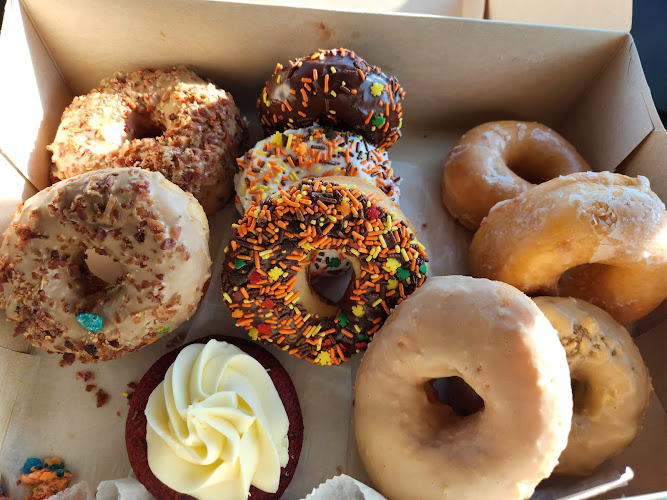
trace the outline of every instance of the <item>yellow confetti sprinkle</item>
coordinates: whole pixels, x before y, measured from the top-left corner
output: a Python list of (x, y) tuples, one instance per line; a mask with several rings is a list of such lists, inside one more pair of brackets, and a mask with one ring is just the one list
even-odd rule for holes
[(381, 96), (384, 90), (384, 88), (382, 84), (376, 83), (372, 83), (370, 91), (373, 96), (377, 97)]
[(328, 352), (324, 351), (321, 351), (315, 359), (315, 363), (319, 364), (324, 366), (333, 364), (330, 356)]
[(384, 270), (391, 273), (392, 272), (396, 271), (401, 265), (397, 259), (393, 258), (389, 258), (383, 266), (382, 266)]
[(283, 146), (283, 137), (281, 132), (275, 132), (273, 136), (271, 142), (271, 144), (281, 147)]
[(398, 280), (394, 279), (390, 279), (388, 280), (387, 289), (389, 290), (393, 290), (397, 288), (398, 286)]
[(249, 335), (252, 339), (253, 340), (257, 340), (258, 336), (258, 329), (254, 328), (251, 328), (248, 333), (249, 333)]
[(356, 305), (352, 307), (352, 311), (353, 313), (356, 317), (360, 317), (364, 315), (364, 311), (363, 306), (360, 305)]
[(282, 276), (283, 272), (283, 271), (280, 267), (276, 266), (271, 269), (268, 273), (272, 281), (276, 281)]

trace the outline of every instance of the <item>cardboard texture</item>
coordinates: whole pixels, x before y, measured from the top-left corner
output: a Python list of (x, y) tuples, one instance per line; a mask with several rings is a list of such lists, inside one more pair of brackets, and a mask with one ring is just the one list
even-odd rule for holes
[[(16, 203), (48, 184), (49, 156), (45, 148), (55, 135), (61, 113), (75, 95), (86, 93), (115, 71), (186, 64), (232, 93), (250, 122), (252, 141), (262, 138), (253, 102), (276, 64), (324, 48), (346, 45), (399, 79), (407, 92), (403, 137), (389, 152), (395, 172), (403, 177), (401, 206), (416, 228), (429, 253), (431, 275), (467, 273), (467, 249), (472, 235), (451, 219), (440, 201), (441, 166), (454, 141), (469, 127), (490, 119), (520, 119), (540, 121), (560, 130), (595, 168), (648, 176), (658, 194), (667, 200), (667, 137), (653, 106), (632, 39), (627, 33), (499, 23), (441, 17), (299, 9), (282, 6), (196, 0), (143, 1), (62, 0), (57, 6), (46, 0), (9, 0), (0, 39), (0, 57), (6, 70), (0, 77), (0, 91), (13, 96), (20, 87), (22, 99), (10, 99), (0, 118), (0, 221), (6, 225)], [(238, 214), (231, 205), (210, 218), (213, 267), (210, 288), (195, 316), (175, 333), (132, 355), (95, 366), (58, 368), (58, 358), (29, 348), (23, 340), (11, 337), (12, 327), (0, 318), (0, 376), (5, 386), (0, 396), (0, 472), (9, 494), (21, 495), (12, 485), (26, 456), (61, 454), (71, 469), (94, 488), (100, 481), (127, 477), (129, 469), (123, 440), (127, 382), (137, 381), (154, 360), (180, 343), (210, 334), (246, 335), (235, 326), (219, 295), (222, 252)], [(352, 384), (361, 355), (339, 367), (317, 367), (273, 349), (295, 383), (302, 406), (305, 426), (304, 447), (299, 465), (285, 498), (302, 498), (321, 482), (342, 472), (364, 482), (369, 482), (358, 458), (351, 420)], [(636, 494), (667, 489), (664, 453), (667, 421), (659, 399), (666, 403), (664, 352), (665, 325), (659, 315), (637, 325), (637, 333), (654, 329), (637, 339), (657, 386), (643, 431), (631, 447), (586, 480), (551, 481), (536, 492), (535, 498), (557, 498), (622, 477), (627, 465), (637, 474), (623, 493)], [(111, 395), (109, 403), (99, 410), (75, 372), (92, 368), (98, 385)]]
[(565, 26), (622, 31), (630, 31), (632, 18), (632, 0), (566, 0), (546, 1), (524, 0), (487, 0), (487, 19), (503, 21)]

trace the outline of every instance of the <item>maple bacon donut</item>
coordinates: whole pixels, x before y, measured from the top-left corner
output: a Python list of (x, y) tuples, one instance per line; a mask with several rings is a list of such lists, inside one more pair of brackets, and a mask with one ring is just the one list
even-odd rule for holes
[[(248, 330), (251, 337), (269, 343), (294, 355), (322, 365), (337, 364), (364, 349), (396, 305), (407, 297), (425, 281), (427, 272), (427, 257), (423, 247), (416, 239), (416, 232), (397, 206), (379, 189), (356, 178), (332, 176), (320, 179), (306, 179), (262, 203), (255, 209), (249, 209), (239, 223), (233, 225), (233, 235), (223, 263), (222, 282), (223, 297), (238, 325)], [(339, 250), (352, 264), (354, 274), (342, 299), (336, 303), (324, 299), (311, 289), (308, 272), (313, 253), (323, 249)]]
[(553, 179), (524, 192), (516, 198), (495, 205), (474, 236), (469, 251), (470, 266), (474, 276), (504, 281), (531, 295), (556, 295), (577, 297), (601, 307), (620, 323), (626, 325), (646, 315), (667, 298), (667, 215), (664, 204), (651, 190), (647, 179), (643, 177), (634, 178), (607, 172), (584, 172)]
[(442, 186), (442, 199), (450, 214), (469, 230), (476, 230), (483, 219), (497, 202), (514, 197), (538, 183), (563, 175), (591, 170), (589, 166), (570, 143), (557, 133), (544, 125), (535, 122), (497, 121), (480, 125), (466, 132), (457, 142), (448, 155), (444, 167)]
[(208, 214), (215, 211), (227, 202), (233, 190), (233, 178), (238, 150), (246, 132), (245, 124), (231, 95), (200, 78), (186, 67), (180, 66), (155, 71), (143, 70), (129, 73), (119, 72), (101, 82), (100, 86), (86, 95), (77, 97), (64, 112), (54, 141), (48, 148), (54, 157), (50, 175), (54, 182), (88, 171), (113, 167), (139, 167), (161, 172), (165, 177), (196, 197)]
[[(194, 313), (209, 277), (211, 263), (208, 246), (209, 227), (205, 214), (195, 198), (164, 178), (161, 173), (135, 168), (119, 168), (91, 172), (70, 178), (41, 191), (23, 203), (3, 237), (0, 253), (0, 306), (14, 325), (15, 336), (21, 334), (33, 344), (47, 351), (62, 354), (64, 362), (95, 362), (116, 358), (143, 346), (177, 327)], [(91, 272), (86, 261), (86, 250), (111, 257), (121, 267), (121, 275), (112, 283), (107, 283)]]
[(277, 63), (274, 73), (266, 83), (257, 102), (260, 121), (267, 134), (310, 126), (313, 122), (338, 130), (349, 130), (362, 136), (377, 148), (388, 148), (401, 137), (402, 117), (402, 103), (405, 93), (395, 77), (386, 75), (380, 68), (369, 64), (353, 51), (341, 48), (330, 50), (320, 50), (308, 56), (291, 61), (288, 68)]
[(561, 455), (555, 473), (574, 475), (588, 475), (607, 459), (621, 452), (638, 434), (649, 400), (651, 382), (647, 368), (637, 347), (626, 329), (600, 308), (579, 299), (560, 297), (538, 297), (533, 300), (557, 331), (562, 345), (565, 349), (571, 376), (574, 404), (573, 418), (567, 446)]
[[(566, 444), (572, 416), (572, 397), (565, 353), (552, 326), (529, 298), (508, 284), (462, 276), (431, 277), (419, 290), (398, 306), (365, 353), (356, 377), (354, 411), (355, 434), (361, 458), (371, 479), (385, 497), (397, 500), (426, 499), (527, 499), (542, 479), (549, 476)], [(483, 407), (476, 412), (463, 417), (441, 402), (431, 383), (441, 377), (460, 377), (483, 399)]]

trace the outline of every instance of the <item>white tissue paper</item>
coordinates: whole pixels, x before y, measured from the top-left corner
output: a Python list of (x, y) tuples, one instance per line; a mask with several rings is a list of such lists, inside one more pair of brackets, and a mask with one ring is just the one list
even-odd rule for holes
[(386, 498), (371, 488), (349, 476), (343, 474), (330, 479), (316, 488), (306, 496), (304, 500), (386, 500)]

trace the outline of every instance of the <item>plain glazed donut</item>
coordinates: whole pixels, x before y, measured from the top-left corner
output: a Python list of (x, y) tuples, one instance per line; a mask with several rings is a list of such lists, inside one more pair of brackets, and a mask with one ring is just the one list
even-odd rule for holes
[(54, 182), (88, 171), (112, 167), (138, 167), (161, 172), (165, 177), (196, 197), (208, 214), (227, 203), (233, 190), (233, 178), (239, 147), (246, 133), (245, 125), (231, 95), (200, 78), (184, 66), (153, 71), (143, 70), (130, 73), (119, 72), (101, 82), (100, 87), (83, 96), (76, 97), (64, 113), (54, 141), (48, 148), (53, 154), (51, 177)]
[(320, 50), (308, 56), (291, 61), (286, 69), (278, 63), (274, 72), (266, 83), (257, 102), (260, 121), (267, 135), (276, 132), (310, 126), (313, 122), (338, 130), (349, 130), (361, 135), (377, 148), (388, 148), (401, 137), (402, 117), (402, 103), (405, 93), (395, 77), (389, 77), (378, 67), (371, 65), (352, 51), (342, 48), (330, 50)]
[(468, 229), (476, 230), (483, 219), (497, 202), (514, 197), (538, 183), (563, 175), (591, 170), (589, 166), (570, 143), (552, 129), (536, 122), (498, 121), (480, 125), (466, 132), (457, 142), (448, 155), (444, 167), (442, 186), (442, 200), (449, 213)]
[[(241, 220), (233, 226), (233, 235), (223, 263), (222, 280), (223, 297), (238, 325), (248, 330), (251, 337), (273, 345), (296, 356), (321, 365), (338, 364), (365, 348), (395, 306), (407, 297), (425, 281), (427, 272), (427, 257), (423, 246), (416, 240), (416, 232), (397, 206), (379, 189), (356, 178), (344, 177), (328, 177), (320, 179), (306, 179), (264, 202), (254, 210), (250, 208)], [(314, 255), (321, 249), (339, 250), (352, 264), (354, 274), (342, 299), (335, 303), (325, 300), (312, 290), (307, 271)]]
[[(85, 173), (58, 183), (38, 193), (24, 203), (5, 232), (0, 250), (0, 304), (15, 327), (15, 335), (21, 334), (33, 344), (47, 351), (63, 354), (63, 361), (70, 364), (76, 359), (88, 363), (116, 358), (140, 348), (177, 327), (195, 312), (210, 273), (208, 241), (209, 229), (205, 214), (195, 198), (164, 178), (161, 173), (134, 168), (118, 168)], [(111, 257), (120, 265), (122, 273), (115, 283), (107, 283), (91, 273), (86, 262), (87, 249)]]
[[(462, 276), (432, 277), (393, 313), (364, 355), (356, 378), (354, 412), (355, 433), (362, 460), (370, 477), (381, 493), (392, 500), (431, 499), (527, 499), (542, 479), (549, 476), (566, 444), (572, 415), (572, 399), (565, 353), (552, 326), (530, 299), (510, 285)], [(484, 401), (483, 409), (463, 418), (440, 401), (432, 385), (435, 378), (461, 377)]]
[(639, 351), (627, 330), (604, 311), (597, 307), (579, 299), (556, 297), (538, 297), (533, 300), (557, 331), (566, 353), (572, 381), (574, 407), (572, 424), (566, 448), (561, 455), (555, 473), (578, 475), (588, 475), (605, 460), (621, 452), (636, 436), (643, 420), (644, 413), (648, 405), (651, 386), (649, 374)]
[(628, 324), (649, 313), (667, 297), (667, 215), (664, 204), (650, 189), (648, 180), (643, 177), (633, 178), (607, 172), (587, 172), (560, 177), (537, 186), (512, 199), (495, 205), (474, 236), (469, 252), (470, 267), (474, 276), (504, 281), (531, 295), (554, 295), (578, 297), (604, 309), (621, 324)]

